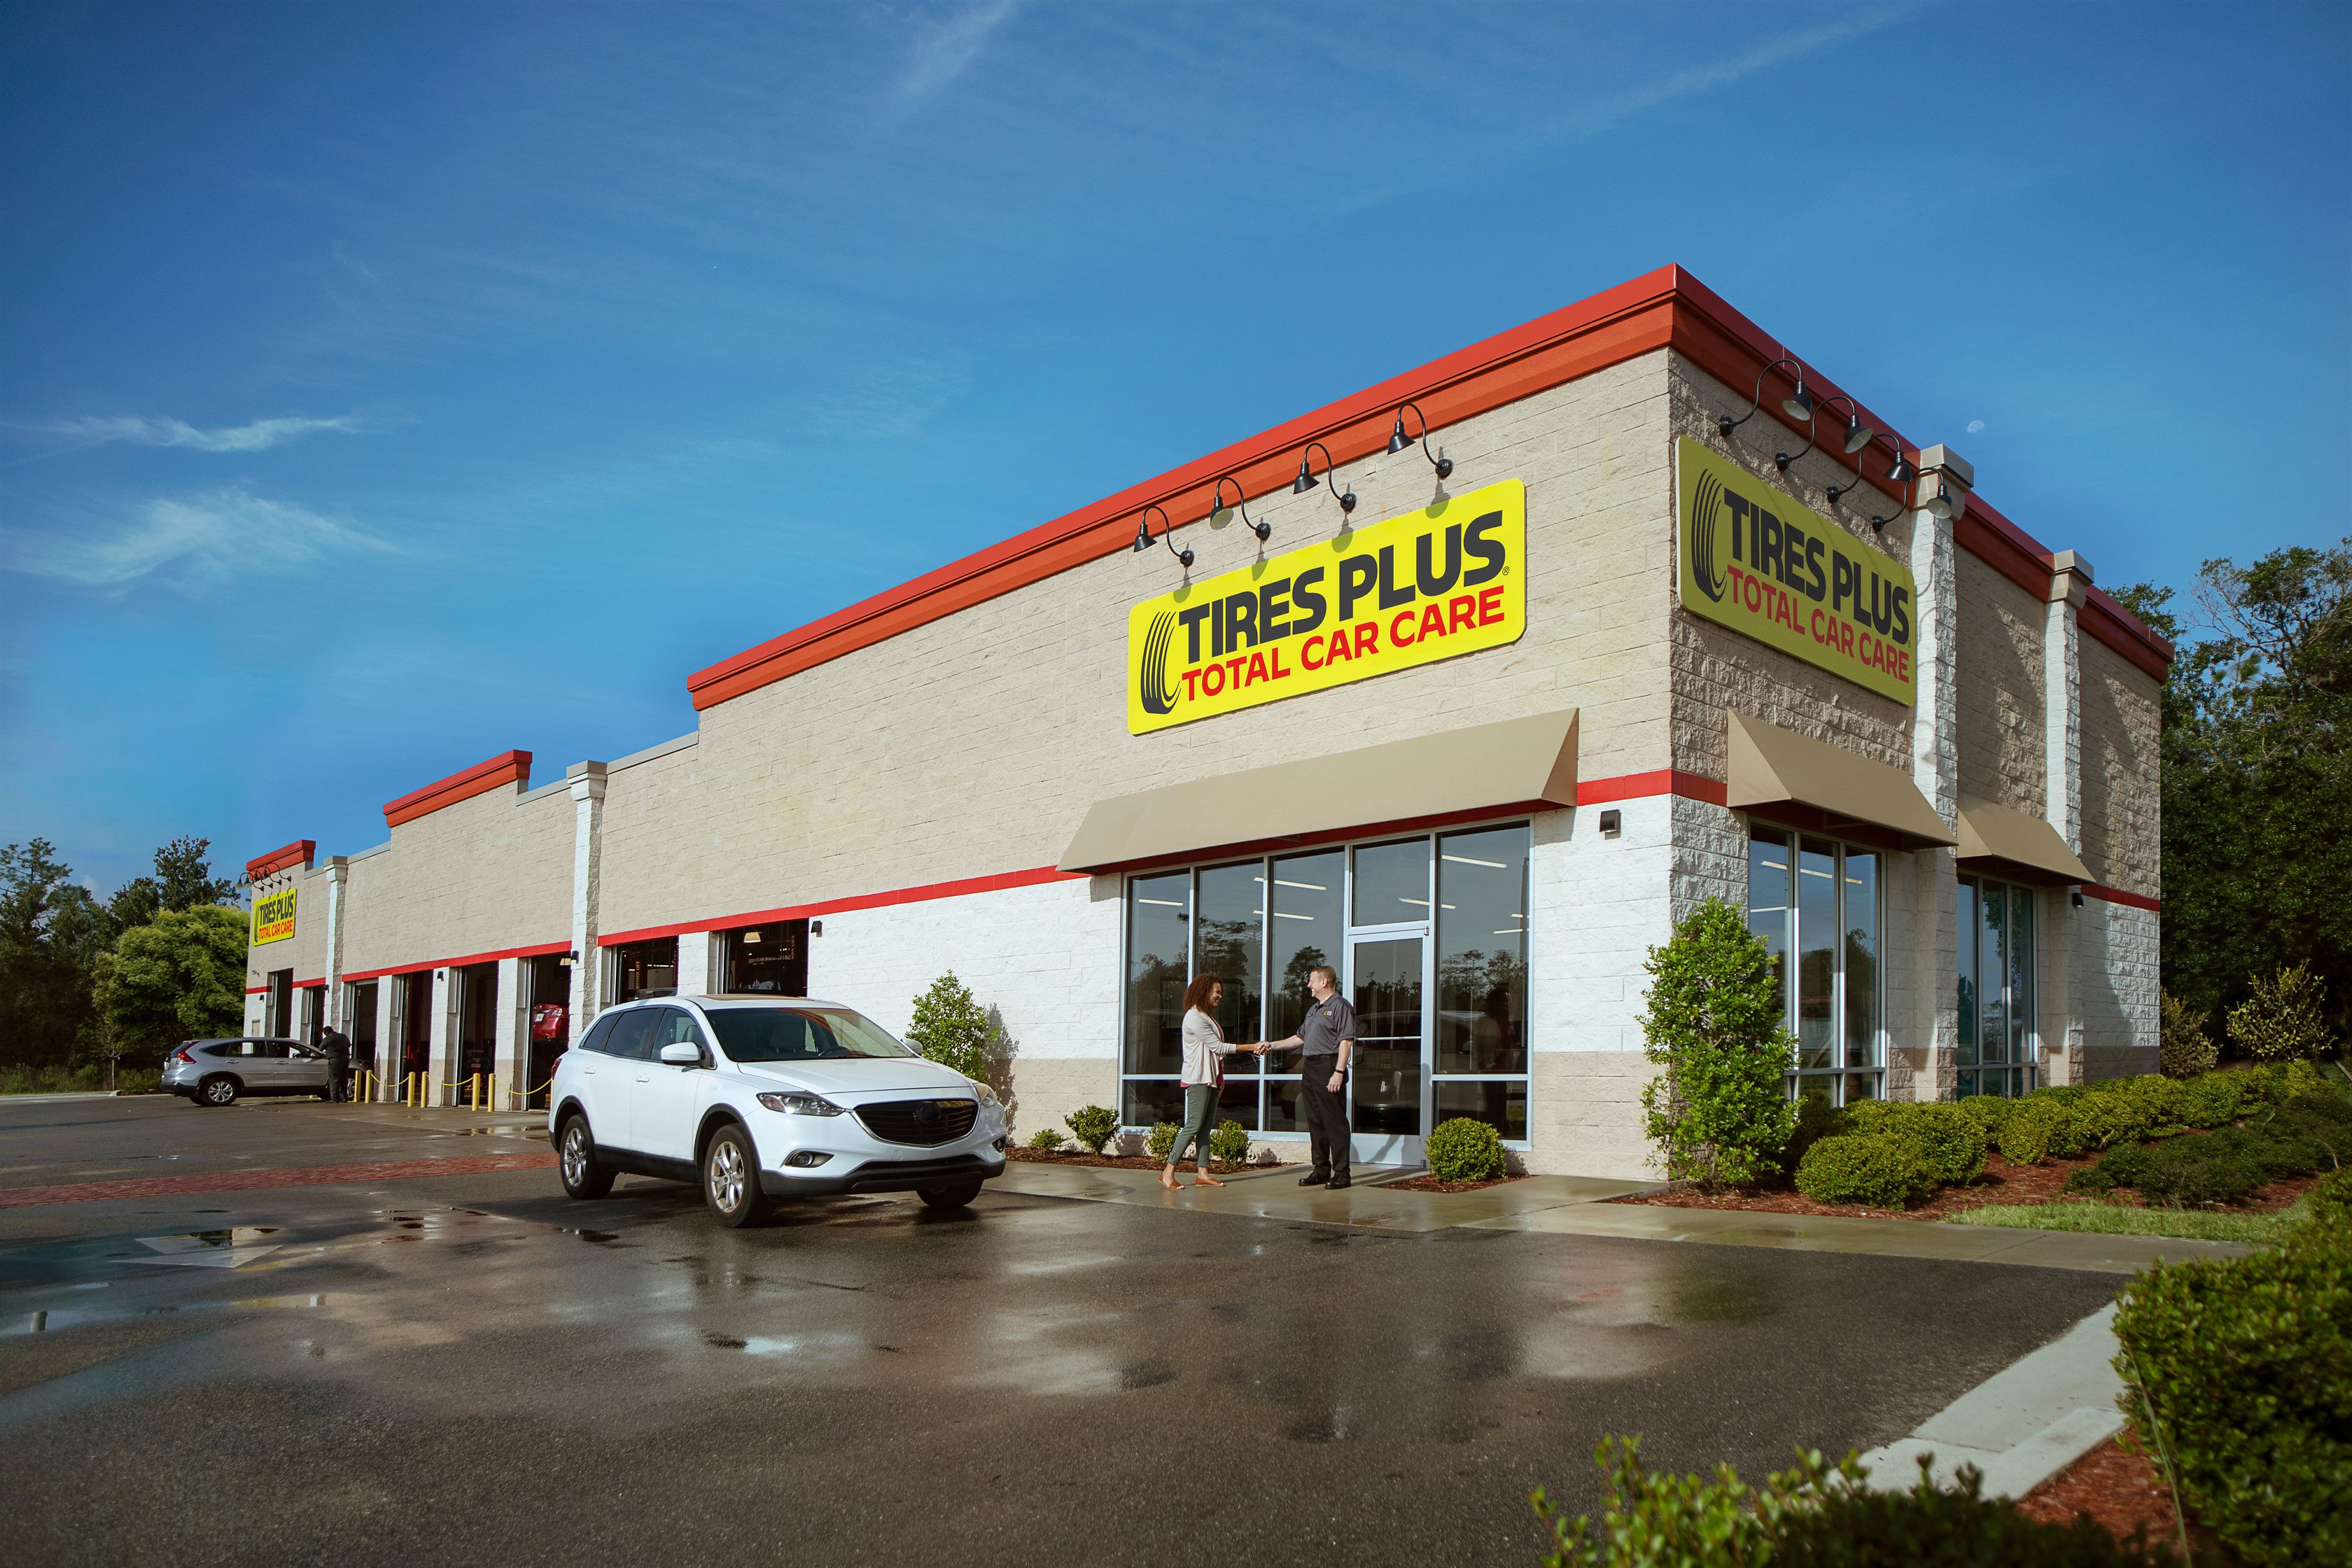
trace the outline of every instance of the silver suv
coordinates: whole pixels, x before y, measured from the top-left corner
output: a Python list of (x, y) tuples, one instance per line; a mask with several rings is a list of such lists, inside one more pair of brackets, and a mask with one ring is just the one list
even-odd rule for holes
[(324, 1053), (293, 1039), (247, 1037), (184, 1041), (166, 1058), (161, 1087), (201, 1105), (227, 1106), (242, 1096), (290, 1095), (327, 1095), (328, 1064)]

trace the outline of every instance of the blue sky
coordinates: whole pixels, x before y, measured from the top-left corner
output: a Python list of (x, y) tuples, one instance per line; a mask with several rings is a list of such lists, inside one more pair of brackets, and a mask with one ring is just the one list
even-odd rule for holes
[(1948, 439), (1974, 462), (1984, 495), (2050, 545), (2083, 550), (2106, 581), (2189, 581), (2200, 560), (2336, 537), (2302, 498), (2337, 489), (2352, 342), (2352, 9), (2337, 5), (91, 5), (17, 0), (0, 23), (0, 843), (43, 834), (103, 889), (178, 833), (209, 836), (224, 866), (299, 837), (332, 854), (383, 841), (383, 801), (510, 746), (534, 751), (541, 777), (688, 731), (689, 671), (928, 568), (1453, 349), (1673, 260), (1921, 440)]

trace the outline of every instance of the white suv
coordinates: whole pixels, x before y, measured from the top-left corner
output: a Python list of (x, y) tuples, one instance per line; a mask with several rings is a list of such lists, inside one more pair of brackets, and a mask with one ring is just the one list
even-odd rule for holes
[(730, 1227), (758, 1224), (777, 1197), (912, 1190), (937, 1208), (967, 1205), (1004, 1168), (1007, 1125), (1003, 1108), (992, 1089), (919, 1055), (853, 1009), (827, 1002), (733, 995), (650, 998), (607, 1009), (557, 1064), (551, 1094), (550, 1127), (566, 1194), (578, 1200), (603, 1197), (618, 1173), (631, 1173), (699, 1184), (713, 1215)]

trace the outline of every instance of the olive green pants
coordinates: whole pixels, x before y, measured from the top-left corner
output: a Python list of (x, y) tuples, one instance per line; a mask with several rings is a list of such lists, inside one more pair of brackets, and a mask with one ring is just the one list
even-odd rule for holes
[(1218, 1089), (1212, 1085), (1192, 1085), (1185, 1088), (1186, 1119), (1171, 1151), (1167, 1163), (1171, 1170), (1181, 1162), (1189, 1144), (1192, 1147), (1198, 1169), (1206, 1171), (1210, 1163), (1210, 1127), (1218, 1101)]

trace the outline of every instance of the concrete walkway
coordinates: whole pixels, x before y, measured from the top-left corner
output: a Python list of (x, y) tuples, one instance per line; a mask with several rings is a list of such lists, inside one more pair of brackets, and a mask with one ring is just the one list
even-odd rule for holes
[(1152, 1171), (1013, 1162), (993, 1188), (1038, 1195), (1363, 1227), (1409, 1235), (1458, 1226), (2022, 1265), (2128, 1275), (2167, 1260), (2241, 1256), (2253, 1249), (2243, 1244), (1948, 1225), (1928, 1221), (1804, 1215), (1608, 1203), (1608, 1199), (1664, 1190), (1662, 1183), (1546, 1174), (1459, 1194), (1400, 1191), (1379, 1184), (1405, 1173), (1360, 1173), (1355, 1186), (1340, 1192), (1297, 1185), (1299, 1166), (1266, 1167), (1230, 1177), (1223, 1189), (1161, 1189)]
[(2111, 1364), (2118, 1348), (2111, 1327), (2117, 1309), (2112, 1304), (2085, 1319), (2059, 1339), (2022, 1358), (1923, 1423), (1911, 1436), (1862, 1456), (1874, 1490), (1906, 1491), (1917, 1481), (1919, 1457), (1931, 1456), (1930, 1474), (1939, 1488), (1951, 1489), (1962, 1466), (1973, 1466), (1981, 1473), (1984, 1496), (2018, 1499), (2122, 1429), (2126, 1419), (2117, 1403), (2125, 1386)]

